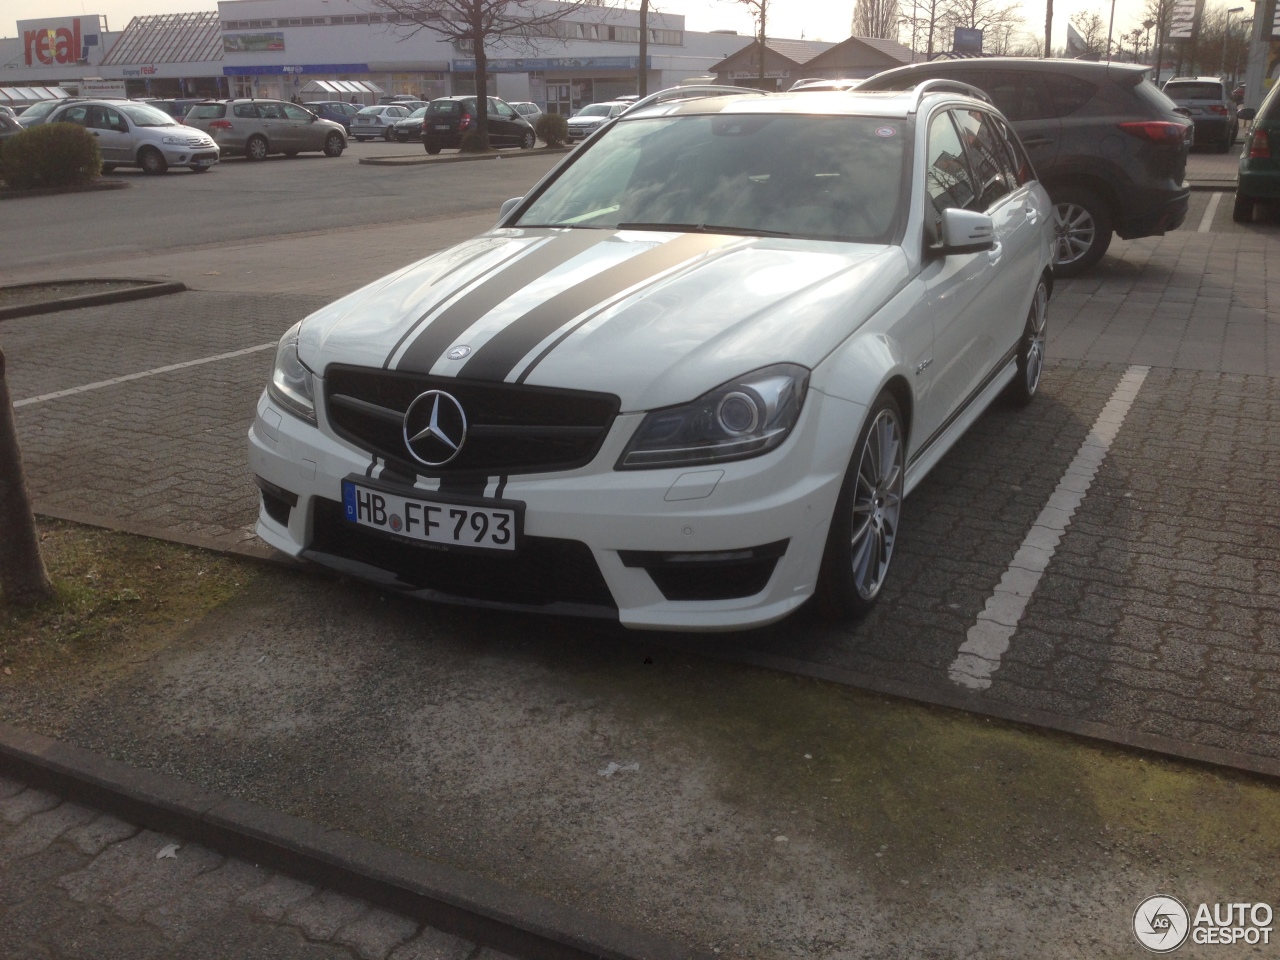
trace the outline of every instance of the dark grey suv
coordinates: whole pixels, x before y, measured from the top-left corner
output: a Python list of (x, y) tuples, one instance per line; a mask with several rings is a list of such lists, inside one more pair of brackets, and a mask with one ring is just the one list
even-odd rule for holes
[(1098, 261), (1108, 249), (1113, 232), (1125, 239), (1161, 234), (1179, 227), (1187, 214), (1189, 195), (1185, 167), (1194, 127), (1146, 76), (1148, 68), (1140, 65), (1047, 59), (983, 58), (916, 64), (883, 72), (863, 82), (857, 91), (907, 89), (925, 79), (942, 78), (963, 81), (985, 91), (1009, 120), (1026, 148), (1037, 175), (1054, 202), (1057, 231), (1054, 273), (1064, 277), (1076, 276)]

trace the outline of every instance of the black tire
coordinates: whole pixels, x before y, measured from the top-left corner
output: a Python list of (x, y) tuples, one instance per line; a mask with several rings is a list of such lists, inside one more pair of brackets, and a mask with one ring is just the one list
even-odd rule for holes
[(246, 159), (253, 161), (260, 161), (265, 160), (269, 153), (269, 146), (266, 138), (260, 135), (252, 135), (246, 143), (245, 152)]
[(878, 599), (889, 570), (899, 525), (905, 469), (906, 435), (898, 405), (891, 393), (883, 392), (868, 411), (852, 455), (832, 517), (819, 576), (816, 595), (821, 613), (830, 620), (858, 619), (872, 609)]
[(200, 166), (191, 166), (190, 168), (191, 172), (199, 174), (210, 172), (208, 171), (212, 169), (212, 166)]
[(359, 142), (361, 142), (361, 143), (365, 142), (370, 138), (364, 137), (360, 137), (358, 135), (355, 139)]
[(395, 135), (393, 130), (389, 127), (384, 131), (383, 138), (386, 142), (390, 142), (394, 139)]
[(113, 172), (117, 168), (117, 164), (113, 163), (103, 163), (101, 166), (101, 173), (105, 174)]
[(331, 133), (326, 137), (323, 150), (326, 157), (335, 158), (340, 156), (344, 150), (346, 145), (344, 138), (336, 131)]
[(424, 143), (425, 152), (431, 155), (436, 155), (440, 153), (442, 148), (439, 145), (430, 143)]
[(1093, 191), (1080, 186), (1068, 185), (1053, 190), (1051, 196), (1055, 225), (1054, 272), (1057, 277), (1075, 277), (1096, 264), (1106, 252), (1112, 239), (1113, 221), (1109, 206)]
[(161, 175), (167, 172), (168, 165), (163, 155), (156, 148), (147, 146), (140, 149), (138, 155), (138, 162), (144, 174), (151, 175)]
[(1235, 223), (1252, 223), (1254, 216), (1256, 200), (1252, 197), (1241, 194), (1237, 191), (1233, 207), (1232, 218)]
[(285, 151), (284, 154), (285, 157), (290, 159), (295, 158), (299, 155), (299, 151), (293, 150), (295, 151)]
[(1041, 277), (1033, 297), (1017, 352), (1017, 375), (1005, 390), (1006, 399), (1018, 406), (1025, 406), (1033, 400), (1037, 392), (1043, 370), (1045, 354), (1047, 322), (1048, 288), (1047, 278)]
[(1218, 152), (1223, 153), (1229, 153), (1234, 145), (1236, 134), (1236, 130), (1232, 129), (1225, 132), (1222, 142), (1218, 146)]
[(531, 130), (525, 132), (521, 140), (520, 147), (522, 149), (532, 149), (536, 144), (536, 134)]

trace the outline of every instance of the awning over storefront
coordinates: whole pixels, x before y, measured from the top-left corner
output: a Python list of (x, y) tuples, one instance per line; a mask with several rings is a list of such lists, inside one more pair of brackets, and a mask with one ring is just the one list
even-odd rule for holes
[(367, 94), (380, 95), (384, 93), (383, 89), (376, 84), (368, 81), (312, 80), (301, 90), (301, 94), (326, 94), (330, 95), (345, 94)]
[(11, 104), (22, 104), (27, 105), (46, 100), (68, 98), (70, 95), (60, 87), (0, 87), (0, 103)]

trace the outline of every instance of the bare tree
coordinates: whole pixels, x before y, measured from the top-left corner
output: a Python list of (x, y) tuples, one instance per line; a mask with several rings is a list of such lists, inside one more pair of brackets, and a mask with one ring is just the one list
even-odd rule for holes
[(1104, 47), (1106, 43), (1106, 25), (1098, 13), (1081, 11), (1072, 16), (1069, 21), (1076, 29), (1084, 43), (1088, 54), (1105, 55)]
[(0, 350), (0, 531), (0, 585), (5, 600), (16, 605), (30, 605), (52, 596), (53, 592), (40, 552), (39, 543), (23, 471), (12, 404), (5, 376), (5, 356)]
[(996, 0), (947, 0), (942, 19), (952, 31), (957, 27), (983, 30), (985, 46), (988, 35), (998, 39), (1003, 33), (1021, 28), (1024, 23), (1020, 4), (1003, 4)]
[(369, 0), (370, 9), (381, 13), (391, 20), (403, 41), (427, 29), (465, 48), (470, 47), (474, 58), (477, 106), (476, 128), (478, 137), (475, 147), (487, 151), (488, 46), (516, 42), (535, 48), (540, 42), (564, 40), (561, 21), (587, 7), (597, 6), (595, 0), (564, 0), (550, 5), (534, 0)]
[(759, 66), (758, 79), (760, 88), (764, 87), (766, 68), (765, 64), (766, 52), (766, 17), (771, 0), (736, 0), (741, 4), (747, 7), (757, 20), (759, 26), (757, 40)]
[(897, 39), (899, 21), (901, 14), (899, 0), (856, 0), (851, 27), (851, 36), (890, 39)]

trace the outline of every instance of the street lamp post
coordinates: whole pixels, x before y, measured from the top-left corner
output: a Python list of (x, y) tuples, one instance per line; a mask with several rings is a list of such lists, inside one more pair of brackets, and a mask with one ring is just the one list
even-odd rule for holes
[(1227, 48), (1231, 38), (1231, 18), (1233, 14), (1243, 13), (1243, 6), (1228, 9), (1226, 12), (1226, 24), (1224, 32), (1222, 64), (1221, 68), (1221, 72), (1224, 77), (1226, 73), (1227, 53)]

